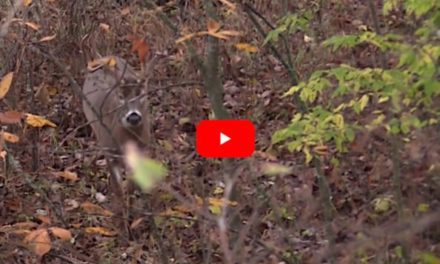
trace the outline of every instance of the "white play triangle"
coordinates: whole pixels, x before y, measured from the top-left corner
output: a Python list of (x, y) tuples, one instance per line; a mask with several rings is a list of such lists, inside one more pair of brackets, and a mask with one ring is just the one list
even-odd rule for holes
[(224, 134), (220, 132), (220, 145), (222, 145), (227, 142), (231, 140), (231, 138)]

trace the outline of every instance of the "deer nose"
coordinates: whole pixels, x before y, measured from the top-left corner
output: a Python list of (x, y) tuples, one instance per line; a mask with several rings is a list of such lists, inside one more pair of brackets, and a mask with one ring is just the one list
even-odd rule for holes
[(142, 117), (139, 113), (135, 112), (131, 112), (126, 118), (127, 123), (131, 125), (132, 126), (137, 126), (141, 123), (142, 119)]

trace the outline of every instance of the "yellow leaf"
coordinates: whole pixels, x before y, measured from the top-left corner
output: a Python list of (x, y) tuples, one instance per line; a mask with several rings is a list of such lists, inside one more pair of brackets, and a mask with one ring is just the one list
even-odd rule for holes
[(23, 0), (23, 5), (26, 7), (31, 5), (32, 4), (32, 0)]
[(87, 213), (89, 214), (93, 214), (107, 216), (111, 216), (114, 214), (110, 211), (105, 209), (98, 205), (88, 202), (85, 202), (81, 204), (81, 208)]
[(89, 61), (87, 65), (87, 69), (92, 72), (100, 68), (105, 65), (108, 65), (112, 67), (116, 65), (116, 61), (114, 57), (112, 56), (106, 56), (108, 57), (103, 57), (95, 60)]
[(65, 170), (61, 172), (56, 172), (53, 174), (57, 177), (60, 177), (73, 182), (77, 181), (78, 179), (77, 173), (68, 171), (69, 170)]
[(258, 48), (256, 46), (246, 43), (238, 43), (234, 45), (236, 46), (235, 47), (239, 50), (240, 50), (250, 53), (254, 53), (258, 51)]
[(43, 37), (38, 41), (41, 42), (47, 42), (52, 40), (56, 38), (56, 34), (54, 34), (52, 35)]
[(38, 24), (31, 22), (25, 22), (24, 24), (34, 30), (37, 31), (41, 28), (40, 27)]
[(306, 158), (306, 164), (308, 164), (312, 161), (313, 157), (308, 147), (304, 147), (306, 148), (303, 148), (303, 153), (305, 154)]
[(51, 227), (50, 230), (53, 234), (55, 236), (61, 239), (61, 240), (70, 241), (72, 239), (72, 235), (70, 231), (62, 228), (56, 227)]
[(208, 201), (210, 205), (215, 206), (236, 206), (239, 204), (235, 201), (232, 201), (222, 198), (221, 199), (215, 198), (209, 198)]
[(208, 31), (209, 33), (213, 33), (217, 32), (220, 28), (221, 27), (219, 23), (216, 21), (210, 18), (209, 17), (207, 25)]
[(48, 231), (46, 228), (41, 228), (43, 229), (38, 229), (31, 232), (24, 238), (24, 242), (29, 244), (34, 252), (36, 254), (40, 257), (44, 256), (44, 255), (50, 251), (51, 247), (51, 243)]
[(220, 186), (218, 186), (214, 189), (213, 194), (218, 195), (220, 195), (224, 193), (224, 188)]
[(13, 79), (13, 76), (14, 72), (9, 72), (1, 79), (0, 84), (0, 99), (4, 98), (9, 90)]
[(19, 141), (19, 137), (13, 134), (7, 132), (1, 131), (0, 133), (0, 137), (3, 137), (5, 141), (12, 143), (17, 143)]
[(110, 236), (108, 237), (116, 236), (117, 234), (116, 232), (103, 227), (88, 227), (84, 229), (87, 234), (99, 234), (105, 236)]
[(40, 116), (31, 114), (30, 113), (26, 113), (26, 123), (34, 127), (43, 127), (47, 125), (48, 126), (53, 127), (57, 127), (54, 123)]

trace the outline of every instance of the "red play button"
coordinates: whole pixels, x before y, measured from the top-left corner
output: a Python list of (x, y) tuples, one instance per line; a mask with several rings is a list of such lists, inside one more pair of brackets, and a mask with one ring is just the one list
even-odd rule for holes
[(207, 158), (243, 158), (251, 156), (253, 154), (255, 147), (255, 129), (251, 121), (247, 120), (203, 120), (198, 125), (196, 129), (196, 149), (199, 154), (200, 155)]

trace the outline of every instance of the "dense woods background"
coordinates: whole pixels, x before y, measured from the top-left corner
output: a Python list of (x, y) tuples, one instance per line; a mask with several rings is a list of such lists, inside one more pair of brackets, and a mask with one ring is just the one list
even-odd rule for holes
[[(317, 1), (221, 0), (129, 1), (12, 0), (0, 2), (0, 122), (2, 126), (0, 137), (0, 263), (430, 263), (440, 263), (440, 100), (440, 3), (435, 0), (337, 0)], [(138, 69), (143, 61), (153, 53), (159, 56), (148, 91), (152, 130), (148, 158), (162, 163), (136, 168), (143, 179), (137, 184), (156, 185), (147, 192), (136, 191), (129, 221), (134, 237), (130, 240), (115, 227), (112, 206), (107, 198), (107, 172), (102, 155), (81, 110), (81, 89), (88, 62), (110, 54), (123, 57)], [(257, 149), (252, 158), (237, 160), (202, 159), (195, 152), (195, 127), (199, 121), (210, 118), (251, 119), (257, 130)], [(155, 170), (166, 170), (168, 175), (157, 184), (149, 178)]]

